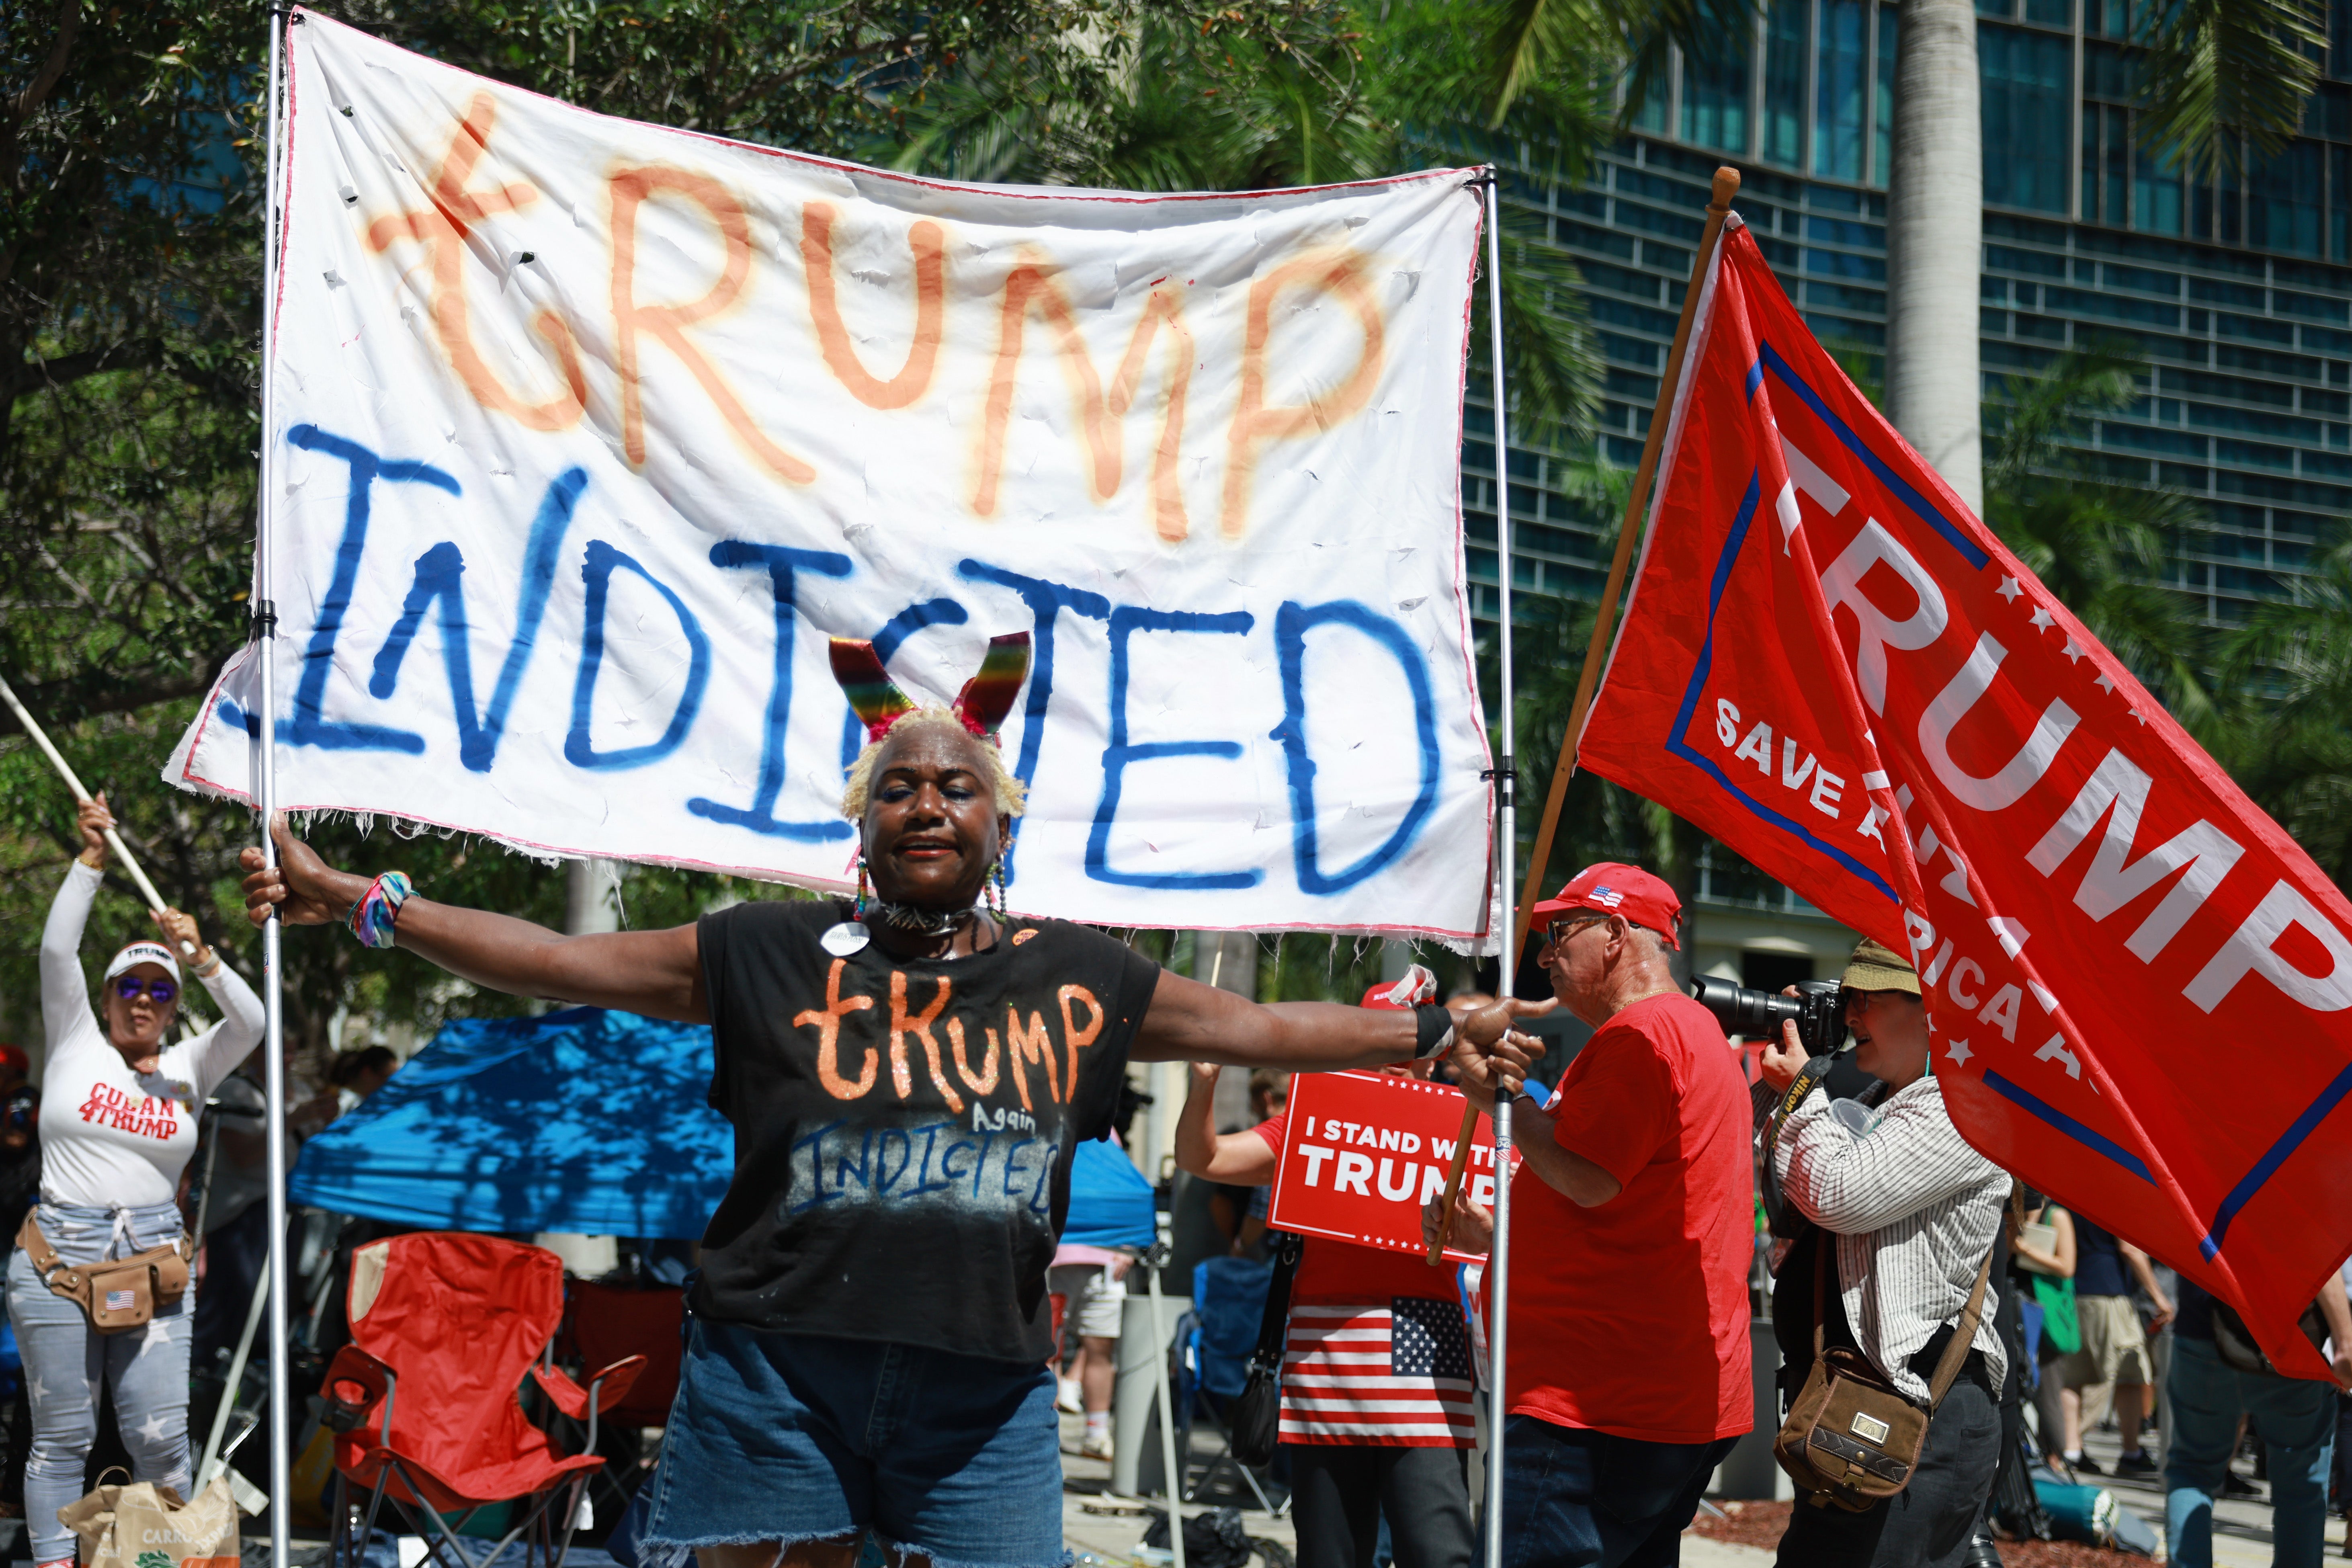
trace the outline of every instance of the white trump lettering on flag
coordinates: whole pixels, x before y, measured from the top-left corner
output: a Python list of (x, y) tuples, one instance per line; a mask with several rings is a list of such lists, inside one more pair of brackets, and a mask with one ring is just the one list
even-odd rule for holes
[[(1380, 930), (1470, 938), (1486, 929), (1489, 812), (1459, 515), (1460, 391), (1480, 205), (1458, 170), (1300, 192), (1173, 196), (948, 184), (611, 119), (500, 86), (300, 12), (289, 32), (288, 164), (271, 383), (269, 524), (275, 590), (279, 799), (290, 809), (383, 814), (553, 855), (606, 855), (843, 888), (854, 880), (854, 830), (836, 815), (843, 767), (861, 739), (825, 665), (828, 636), (873, 639), (894, 679), (919, 700), (953, 695), (994, 633), (1029, 630), (1037, 657), (1003, 743), (1033, 793), (1010, 867), (1015, 908), (1114, 924)], [(259, 672), (250, 651), (228, 668), (166, 770), (181, 786), (250, 799)]]

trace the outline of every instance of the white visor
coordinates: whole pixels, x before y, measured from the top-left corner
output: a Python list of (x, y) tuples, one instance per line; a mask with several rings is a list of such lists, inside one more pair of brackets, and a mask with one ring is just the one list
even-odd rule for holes
[(105, 972), (104, 980), (110, 981), (126, 971), (141, 963), (154, 963), (163, 966), (176, 983), (180, 978), (179, 964), (168, 948), (155, 942), (142, 941), (127, 945), (113, 957)]

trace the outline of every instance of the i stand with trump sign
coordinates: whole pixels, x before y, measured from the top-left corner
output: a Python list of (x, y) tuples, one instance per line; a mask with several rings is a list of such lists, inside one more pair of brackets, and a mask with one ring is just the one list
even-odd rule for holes
[[(1269, 1227), (1392, 1251), (1426, 1255), (1422, 1232), (1423, 1205), (1444, 1193), (1465, 1102), (1455, 1089), (1399, 1075), (1344, 1071), (1294, 1076), (1286, 1128), (1269, 1207)], [(1482, 1206), (1494, 1203), (1494, 1136), (1489, 1118), (1477, 1118), (1462, 1192)], [(1482, 1261), (1485, 1256), (1446, 1248), (1444, 1257), (1465, 1262)]]

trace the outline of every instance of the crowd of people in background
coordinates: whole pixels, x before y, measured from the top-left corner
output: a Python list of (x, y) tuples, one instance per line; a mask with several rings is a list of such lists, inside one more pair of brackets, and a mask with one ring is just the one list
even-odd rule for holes
[[(1373, 988), (1360, 1005), (1254, 1005), (1175, 975), (1082, 928), (1015, 921), (979, 900), (1020, 795), (970, 724), (937, 717), (867, 746), (843, 809), (860, 824), (878, 902), (740, 905), (678, 931), (566, 937), (345, 876), (282, 836), (283, 870), (251, 867), (250, 902), (317, 921), (382, 900), (383, 934), (479, 983), (714, 1023), (720, 1109), (754, 1148), (705, 1241), (678, 1398), (643, 1522), (645, 1539), (720, 1568), (847, 1564), (869, 1531), (920, 1556), (1009, 1566), (1056, 1557), (1052, 1408), (1082, 1418), (1077, 1454), (1105, 1458), (1132, 1255), (1060, 1243), (1058, 1214), (932, 1212), (894, 1237), (847, 1207), (803, 1221), (778, 1201), (799, 1126), (854, 1104), (887, 1121), (895, 1109), (842, 1073), (841, 1021), (890, 994), (898, 1100), (916, 1081), (901, 1053), (908, 973), (983, 1007), (1058, 1014), (1069, 1037), (1070, 1082), (1053, 1088), (1064, 1173), (1076, 1138), (1108, 1133), (1128, 1059), (1192, 1063), (1173, 1142), (1225, 1258), (1263, 1265), (1273, 1249), (1265, 1195), (1285, 1144), (1290, 1072), (1351, 1067), (1449, 1079), (1481, 1111), (1515, 1103), (1513, 1352), (1487, 1365), (1482, 1271), (1311, 1237), (1287, 1276), (1279, 1437), (1303, 1568), (1465, 1568), (1494, 1530), (1511, 1565), (1671, 1564), (1717, 1468), (1756, 1425), (1749, 1288), (1764, 1255), (1784, 1410), (1827, 1364), (1864, 1369), (1925, 1417), (1921, 1445), (1893, 1491), (1795, 1508), (1779, 1554), (1786, 1567), (1957, 1568), (1998, 1561), (1991, 1523), (2039, 1507), (2032, 1486), (2099, 1475), (2084, 1438), (2113, 1409), (2123, 1475), (2162, 1477), (2172, 1562), (2210, 1563), (2213, 1511), (2249, 1427), (2266, 1451), (2278, 1563), (2316, 1564), (2352, 1388), (2352, 1307), (2339, 1277), (2314, 1302), (2337, 1385), (2277, 1375), (2226, 1307), (2094, 1221), (2029, 1193), (1958, 1136), (1935, 1081), (1922, 984), (1904, 956), (1864, 940), (1840, 977), (1851, 1055), (1810, 1055), (1794, 1025), (1747, 1058), (1675, 978), (1681, 910), (1664, 881), (1625, 864), (1591, 866), (1533, 910), (1538, 961), (1559, 1005), (1592, 1032), (1546, 1091), (1528, 1075), (1544, 1049), (1518, 1023), (1544, 1006), (1466, 991), (1439, 1002), (1425, 970)], [(101, 1399), (110, 1402), (134, 1477), (188, 1490), (190, 1371), (218, 1375), (247, 1328), (268, 1247), (260, 1003), (178, 910), (105, 963), (94, 1011), (79, 948), (111, 821), (102, 798), (81, 805), (85, 850), (58, 891), (43, 940), (44, 1086), (30, 1089), (24, 1052), (0, 1046), (0, 1237), (26, 1395), (10, 1414), (0, 1510), (22, 1511), (41, 1568), (74, 1559), (56, 1510), (81, 1495)], [(197, 1257), (194, 1293), (159, 1294), (143, 1334), (103, 1336), (59, 1271), (136, 1255)], [(288, 1116), (289, 1150), (382, 1088), (399, 1058), (373, 1046), (343, 1054)], [(1477, 1390), (1505, 1382), (1502, 1515), (1476, 1507), (1470, 1466), (1486, 1436)], [(1492, 1245), (1492, 1215), (1469, 1196), (1425, 1205), (1425, 1237), (1475, 1257)], [(860, 1260), (868, 1338), (806, 1333), (794, 1325), (838, 1306), (846, 1259)], [(830, 1019), (814, 1100), (789, 1062), (810, 1019)], [(219, 1021), (175, 1038), (187, 978), (205, 986)], [(1248, 1121), (1214, 1124), (1224, 1069), (1247, 1072)], [(1414, 1344), (1371, 1389), (1356, 1367), (1363, 1343)], [(1063, 1303), (1063, 1351), (1048, 1368), (1047, 1300)]]

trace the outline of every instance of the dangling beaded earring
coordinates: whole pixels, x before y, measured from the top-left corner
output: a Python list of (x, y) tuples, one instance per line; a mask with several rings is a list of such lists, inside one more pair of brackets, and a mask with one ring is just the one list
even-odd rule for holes
[(857, 890), (855, 902), (855, 918), (861, 922), (865, 920), (868, 900), (868, 881), (866, 859), (861, 847), (856, 862), (857, 877)]
[(992, 866), (983, 889), (984, 900), (990, 912), (999, 923), (1004, 922), (1006, 916), (1006, 881), (1003, 860), (1001, 857)]

